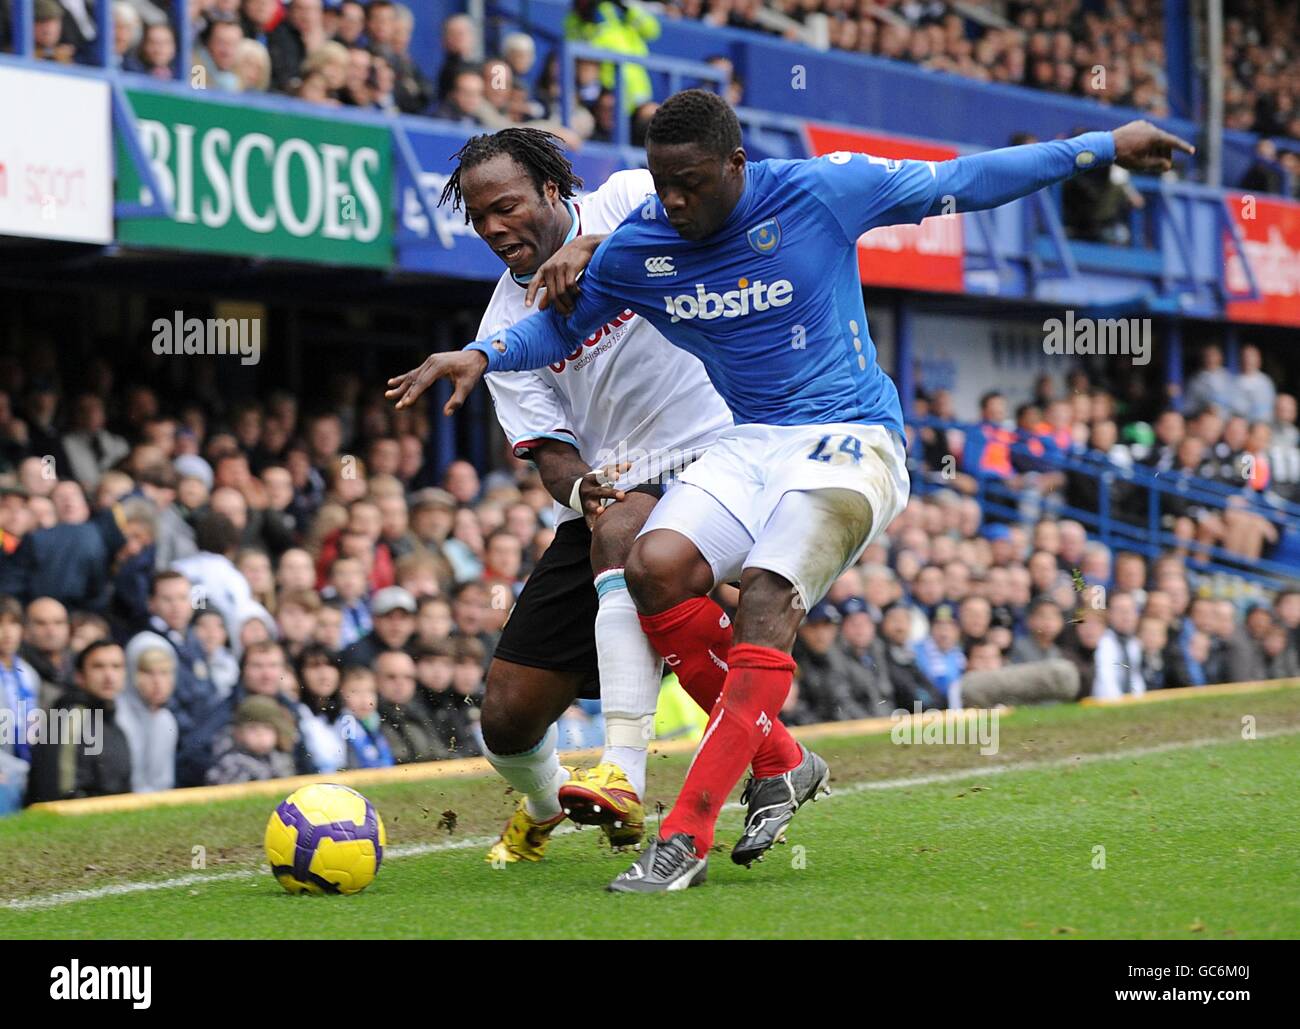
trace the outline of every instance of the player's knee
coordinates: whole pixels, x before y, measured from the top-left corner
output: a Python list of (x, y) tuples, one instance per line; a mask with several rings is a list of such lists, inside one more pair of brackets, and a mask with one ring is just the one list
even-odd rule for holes
[(494, 663), (488, 675), (481, 712), (480, 727), (485, 747), (494, 754), (505, 755), (521, 753), (535, 746), (545, 734), (549, 726), (545, 716), (530, 705), (519, 702), (518, 690), (513, 689), (509, 672), (498, 663)]
[(706, 595), (712, 586), (712, 574), (707, 564), (688, 540), (675, 533), (655, 531), (638, 538), (627, 557), (625, 573), (628, 588), (639, 611), (645, 614), (659, 613), (693, 596)]

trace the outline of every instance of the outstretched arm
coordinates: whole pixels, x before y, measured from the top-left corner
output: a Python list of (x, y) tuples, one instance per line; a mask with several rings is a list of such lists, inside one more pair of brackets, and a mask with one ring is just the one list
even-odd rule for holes
[(1195, 152), (1191, 145), (1141, 120), (1112, 131), (1087, 133), (1072, 139), (1000, 149), (937, 163), (920, 160), (887, 159), (858, 153), (838, 152), (802, 163), (803, 187), (820, 199), (843, 231), (846, 243), (853, 244), (862, 234), (878, 226), (918, 223), (929, 216), (992, 208), (1069, 178), (1081, 171), (1113, 161), (1133, 171), (1158, 172), (1171, 168), (1174, 151)]
[(1135, 121), (1112, 132), (1091, 132), (1069, 139), (999, 149), (953, 159), (934, 166), (936, 188), (927, 215), (955, 213), (997, 207), (1099, 165), (1112, 162), (1136, 171), (1163, 171), (1171, 168), (1173, 151), (1194, 152), (1193, 146), (1145, 121)]
[(444, 407), (444, 414), (450, 415), (460, 408), (471, 391), (486, 372), (523, 371), (540, 368), (562, 360), (587, 336), (624, 308), (601, 288), (594, 274), (598, 262), (594, 259), (581, 281), (581, 290), (573, 314), (566, 320), (553, 306), (485, 339), (477, 341), (458, 351), (430, 355), (419, 367), (388, 380), (389, 389), (384, 394), (399, 410), (410, 406), (437, 380), (445, 378), (452, 382), (453, 394)]
[(563, 360), (586, 337), (625, 308), (625, 304), (614, 299), (601, 284), (600, 275), (602, 251), (598, 250), (578, 283), (579, 292), (572, 313), (566, 318), (554, 307), (536, 313), (490, 339), (479, 340), (466, 347), (466, 351), (481, 353), (487, 360), (486, 370), (491, 372), (532, 370)]

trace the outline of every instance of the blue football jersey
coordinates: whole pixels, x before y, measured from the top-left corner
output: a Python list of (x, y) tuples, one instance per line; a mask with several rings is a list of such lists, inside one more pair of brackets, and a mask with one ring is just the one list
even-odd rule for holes
[(580, 341), (627, 307), (651, 322), (668, 340), (698, 357), (739, 424), (801, 425), (845, 422), (883, 425), (904, 433), (898, 391), (879, 365), (868, 327), (856, 257), (856, 240), (874, 226), (917, 222), (945, 208), (940, 198), (953, 197), (956, 211), (1007, 202), (1114, 155), (1109, 133), (1090, 133), (1072, 140), (1012, 148), (936, 164), (840, 152), (806, 160), (771, 160), (747, 163), (744, 193), (724, 224), (706, 240), (688, 242), (672, 228), (657, 197), (651, 196), (598, 247), (584, 275), (575, 312), (566, 320), (553, 309), (519, 323), (493, 339), (470, 344), (488, 357), (488, 371), (529, 370), (563, 358)]

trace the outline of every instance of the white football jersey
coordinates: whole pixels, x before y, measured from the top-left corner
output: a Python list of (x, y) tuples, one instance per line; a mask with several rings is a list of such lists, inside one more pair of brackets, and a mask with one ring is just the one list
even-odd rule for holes
[[(628, 461), (634, 465), (618, 482), (623, 487), (664, 480), (700, 455), (733, 421), (730, 411), (714, 389), (699, 359), (669, 343), (649, 322), (626, 310), (577, 345), (564, 361), (535, 371), (490, 373), (486, 378), (501, 426), (520, 457), (543, 439), (557, 439), (574, 445), (591, 468)], [(575, 202), (579, 233), (610, 233), (655, 190), (647, 169), (616, 172), (597, 190)], [(508, 269), (501, 277), (479, 327), (477, 339), (486, 339), (536, 312), (523, 306), (526, 288), (517, 283)], [(570, 508), (556, 503), (557, 523), (579, 517)]]

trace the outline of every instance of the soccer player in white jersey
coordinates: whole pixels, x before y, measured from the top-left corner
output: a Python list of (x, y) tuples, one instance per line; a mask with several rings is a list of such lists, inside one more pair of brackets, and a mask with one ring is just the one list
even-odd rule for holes
[[(643, 834), (645, 766), (660, 682), (661, 658), (643, 633), (622, 573), (627, 553), (669, 478), (732, 426), (732, 417), (696, 358), (669, 344), (647, 321), (626, 310), (581, 340), (567, 356), (540, 370), (487, 376), (497, 415), (517, 455), (532, 459), (557, 503), (557, 536), (534, 570), (507, 621), (488, 673), (481, 723), (487, 757), (522, 797), (487, 860), (505, 862), (541, 859), (554, 828), (565, 818), (602, 826), (615, 847), (636, 844)], [(546, 282), (540, 306), (572, 304), (572, 281), (605, 235), (654, 193), (647, 170), (621, 171), (580, 201), (574, 192), (581, 183), (551, 135), (534, 129), (511, 128), (469, 140), (441, 198), (463, 207), (476, 232), (507, 265), (480, 324), (480, 339), (506, 329), (535, 313), (525, 302)], [(606, 725), (606, 749), (598, 765), (585, 771), (560, 766), (554, 721), (579, 697), (595, 697), (599, 689)], [(731, 638), (730, 620), (715, 603), (707, 601), (708, 647), (718, 660), (676, 665), (683, 687), (708, 711), (722, 690)], [(756, 778), (780, 776), (799, 764), (805, 752), (781, 729), (752, 761)], [(615, 479), (602, 473), (611, 464), (622, 473)]]

